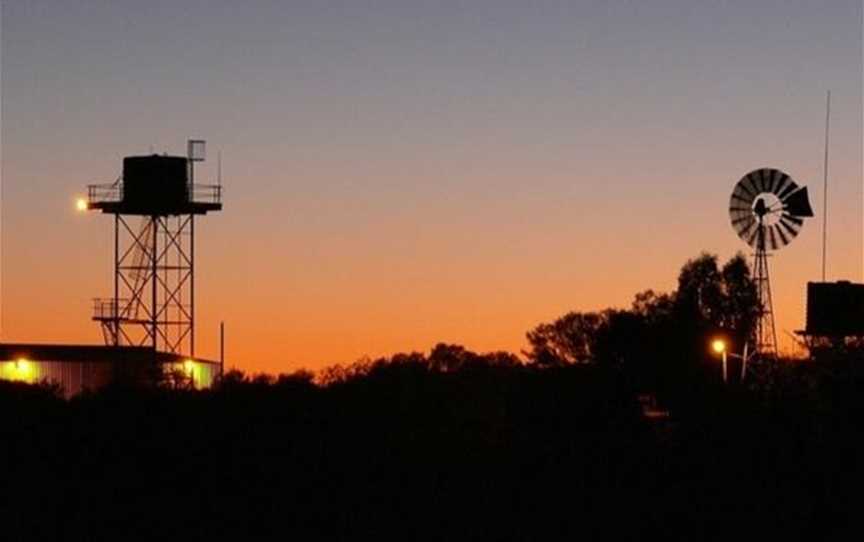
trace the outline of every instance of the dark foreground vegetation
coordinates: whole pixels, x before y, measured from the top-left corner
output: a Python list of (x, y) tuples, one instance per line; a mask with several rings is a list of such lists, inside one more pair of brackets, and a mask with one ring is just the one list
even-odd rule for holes
[(620, 539), (700, 540), (759, 535), (778, 540), (854, 539), (861, 501), (862, 463), (861, 450), (864, 379), (849, 366), (800, 365), (783, 367), (771, 396), (742, 387), (707, 386), (668, 419), (645, 419), (634, 391), (615, 371), (587, 366), (555, 367), (477, 365), (446, 371), (430, 368), (426, 358), (406, 356), (369, 365), (368, 369), (322, 388), (303, 374), (251, 381), (234, 372), (214, 391), (111, 389), (65, 402), (42, 387), (1, 383), (0, 514), (4, 540), (115, 540), (168, 538), (363, 539), (386, 537), (428, 540), (532, 540), (613, 537)]
[[(864, 357), (854, 344), (823, 351), (817, 359), (762, 364), (746, 379), (722, 384), (717, 361), (707, 356), (705, 340), (719, 329), (733, 341), (744, 333), (750, 308), (734, 309), (741, 290), (729, 288), (737, 272), (720, 270), (709, 256), (685, 265), (676, 293), (639, 295), (632, 310), (569, 315), (531, 331), (527, 364), (508, 353), (476, 354), (454, 345), (438, 345), (428, 354), (404, 354), (313, 374), (300, 372), (275, 378), (230, 372), (213, 390), (115, 387), (64, 401), (49, 387), (0, 382), (0, 537), (4, 540), (256, 539), (333, 540), (401, 539), (408, 540), (731, 540), (854, 540), (860, 538), (864, 427)], [(646, 397), (670, 416), (645, 416)]]

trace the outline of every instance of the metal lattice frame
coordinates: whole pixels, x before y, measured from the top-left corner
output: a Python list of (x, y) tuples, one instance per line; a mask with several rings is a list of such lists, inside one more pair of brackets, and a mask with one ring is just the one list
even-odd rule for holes
[(768, 265), (768, 255), (766, 249), (764, 229), (761, 225), (762, 220), (760, 218), (758, 231), (757, 248), (754, 260), (754, 279), (759, 300), (759, 312), (752, 343), (756, 345), (756, 352), (763, 355), (776, 356), (777, 352), (777, 342), (773, 311), (773, 306)]
[(194, 356), (194, 215), (144, 217), (137, 233), (122, 214), (115, 214), (114, 295), (111, 300), (97, 300), (93, 317), (101, 323), (106, 344), (118, 346), (150, 346), (158, 351)]

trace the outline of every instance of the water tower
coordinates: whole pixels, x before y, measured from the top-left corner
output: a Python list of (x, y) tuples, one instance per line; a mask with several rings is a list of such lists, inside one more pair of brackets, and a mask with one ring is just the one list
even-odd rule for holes
[(186, 156), (149, 155), (123, 158), (123, 175), (112, 184), (89, 185), (87, 200), (79, 203), (83, 209), (96, 210), (114, 217), (114, 280), (112, 297), (94, 300), (93, 320), (100, 322), (106, 346), (148, 346), (156, 351), (195, 357), (195, 218), (222, 209), (220, 184), (195, 184), (194, 165), (205, 159), (205, 141), (189, 140)]

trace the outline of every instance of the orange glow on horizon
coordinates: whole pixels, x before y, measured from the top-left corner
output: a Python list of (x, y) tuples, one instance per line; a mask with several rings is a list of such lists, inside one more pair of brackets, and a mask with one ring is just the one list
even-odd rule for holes
[[(779, 353), (801, 353), (793, 332), (804, 328), (807, 282), (821, 278), (822, 212), (827, 206), (827, 279), (862, 282), (862, 107), (860, 2), (786, 2), (757, 9), (740, 2), (694, 2), (641, 10), (611, 2), (527, 3), (474, 3), (456, 10), (418, 1), (332, 9), (264, 1), (252, 9), (185, 10), (198, 24), (165, 24), (165, 8), (134, 11), (118, 1), (83, 11), (68, 2), (11, 2), (3, 14), (3, 43), (11, 60), (3, 63), (2, 204), (0, 341), (104, 344), (100, 325), (92, 320), (92, 299), (113, 297), (114, 218), (88, 206), (88, 186), (121, 180), (124, 156), (186, 155), (188, 136), (207, 138), (211, 157), (194, 165), (194, 184), (223, 186), (224, 210), (195, 218), (195, 358), (220, 359), (219, 323), (225, 321), (225, 366), (251, 372), (290, 372), (433, 348), (436, 343), (460, 344), (476, 352), (527, 350), (526, 331), (570, 312), (630, 308), (638, 292), (672, 293), (682, 264), (706, 250), (724, 262), (740, 251), (752, 262), (752, 250), (730, 226), (729, 197), (742, 176), (758, 167), (777, 167), (807, 188), (814, 213), (791, 244), (771, 254), (769, 267)], [(827, 87), (832, 88), (827, 202), (822, 183)], [(712, 356), (709, 335), (698, 345), (704, 356)], [(728, 335), (727, 356), (741, 352)], [(118, 47), (101, 47), (92, 35)]]

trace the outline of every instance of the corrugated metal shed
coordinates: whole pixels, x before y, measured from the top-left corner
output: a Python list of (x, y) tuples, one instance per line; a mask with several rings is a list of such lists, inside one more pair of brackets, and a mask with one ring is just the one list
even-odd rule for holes
[(153, 377), (153, 368), (157, 367), (164, 373), (177, 372), (187, 376), (196, 388), (209, 388), (219, 373), (220, 365), (216, 362), (200, 359), (190, 359), (179, 355), (155, 351), (148, 347), (42, 344), (0, 344), (0, 379), (21, 381), (33, 383), (43, 381), (59, 384), (67, 398), (88, 389), (95, 390), (108, 384), (120, 374), (142, 381)]

